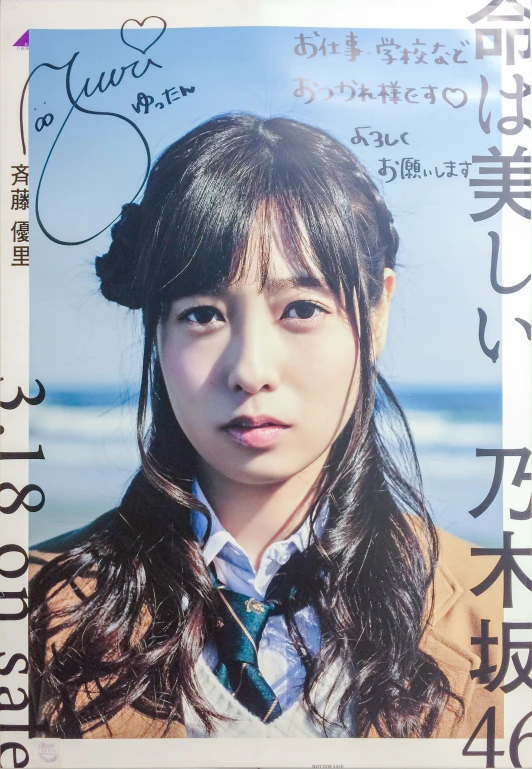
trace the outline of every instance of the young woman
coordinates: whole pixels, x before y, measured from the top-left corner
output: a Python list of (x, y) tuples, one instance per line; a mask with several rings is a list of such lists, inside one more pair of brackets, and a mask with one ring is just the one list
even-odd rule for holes
[[(32, 583), (32, 635), (37, 733), (66, 737), (351, 736), (427, 737), (469, 735), (493, 698), (470, 674), (478, 664), (470, 639), (480, 634), (480, 618), (490, 618), (484, 599), (468, 592), (484, 563), (472, 566), (467, 545), (435, 531), (421, 492), (416, 454), (403, 412), (375, 366), (385, 341), (398, 240), (390, 213), (364, 167), (343, 145), (321, 130), (283, 118), (266, 120), (240, 114), (213, 118), (171, 145), (154, 165), (141, 204), (127, 204), (113, 230), (110, 251), (95, 261), (104, 297), (143, 313), (145, 340), (138, 427), (142, 465), (119, 506), (84, 529), (38, 546), (33, 558), (39, 570)], [(151, 424), (144, 427), (150, 401)]]

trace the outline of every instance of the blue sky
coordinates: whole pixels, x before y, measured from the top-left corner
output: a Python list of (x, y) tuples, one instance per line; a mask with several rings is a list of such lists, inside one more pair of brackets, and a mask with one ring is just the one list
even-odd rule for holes
[[(214, 115), (239, 109), (264, 116), (283, 115), (322, 127), (355, 150), (374, 175), (394, 216), (401, 239), (397, 293), (393, 305), (388, 346), (380, 365), (393, 384), (439, 387), (500, 386), (500, 362), (494, 365), (479, 349), (477, 306), (488, 313), (488, 343), (493, 345), (500, 327), (500, 299), (489, 283), (490, 241), (487, 232), (500, 226), (497, 217), (475, 224), (468, 214), (481, 209), (465, 177), (435, 178), (445, 161), (463, 162), (497, 144), (496, 135), (486, 136), (478, 125), (478, 105), (481, 73), (490, 81), (490, 97), (484, 111), (492, 110), (492, 122), (498, 118), (498, 76), (489, 59), (475, 62), (471, 32), (431, 30), (353, 30), (362, 53), (353, 63), (345, 53), (346, 29), (261, 28), (170, 29), (144, 54), (124, 44), (118, 30), (39, 30), (30, 32), (31, 69), (45, 62), (61, 67), (76, 53), (69, 82), (75, 98), (89, 78), (88, 92), (96, 87), (100, 74), (137, 62), (136, 73), (143, 72), (149, 57), (154, 62), (142, 77), (134, 78), (128, 68), (120, 85), (79, 99), (80, 107), (116, 116), (73, 112), (57, 135), (70, 110), (65, 87), (65, 71), (41, 67), (31, 80), (28, 128), (32, 196), (31, 243), (31, 373), (52, 386), (110, 385), (137, 382), (140, 330), (135, 314), (105, 302), (99, 294), (93, 266), (94, 258), (108, 249), (109, 229), (81, 246), (65, 246), (50, 241), (38, 227), (34, 212), (35, 192), (41, 179), (39, 209), (44, 226), (57, 240), (80, 241), (106, 227), (137, 192), (146, 170), (146, 152), (141, 138), (129, 120), (139, 128), (154, 159), (175, 139)], [(424, 44), (429, 64), (403, 63), (399, 58), (388, 65), (376, 48), (383, 36), (402, 46), (399, 50), (413, 50), (416, 39)], [(388, 182), (378, 173), (384, 157), (398, 170), (403, 157), (416, 158), (432, 176)], [(380, 148), (350, 143), (358, 125), (387, 134), (392, 142), (406, 131), (406, 142)], [(320, 44), (325, 40), (326, 57), (320, 51), (311, 59), (293, 53), (301, 33)], [(438, 54), (463, 48), (467, 64), (435, 65), (434, 44), (442, 46)], [(443, 88), (461, 88), (469, 94), (466, 106), (456, 109), (442, 99)], [(381, 83), (398, 82), (401, 102), (383, 104), (378, 95)], [(130, 32), (127, 40), (142, 49), (154, 39), (153, 30)], [(294, 94), (301, 76), (317, 96), (310, 105)], [(135, 112), (139, 92), (152, 97), (164, 107)], [(356, 81), (357, 96), (349, 102), (347, 86), (341, 94), (339, 84)], [(404, 102), (405, 88), (416, 89), (418, 105)], [(54, 121), (38, 132), (35, 121), (49, 113)], [(362, 101), (358, 94), (363, 83), (376, 98)], [(163, 91), (173, 88), (180, 99), (168, 104)], [(437, 90), (434, 105), (424, 96), (430, 84)], [(182, 97), (178, 87), (195, 87), (195, 92)], [(460, 93), (447, 91), (450, 102)], [(44, 175), (43, 167), (55, 141)]]

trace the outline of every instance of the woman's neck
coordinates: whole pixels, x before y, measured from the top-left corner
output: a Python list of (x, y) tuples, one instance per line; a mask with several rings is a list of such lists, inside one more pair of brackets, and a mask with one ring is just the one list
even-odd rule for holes
[(259, 566), (262, 555), (270, 544), (287, 538), (301, 526), (314, 499), (318, 479), (324, 466), (326, 457), (320, 457), (316, 462), (297, 475), (281, 482), (258, 484), (244, 484), (221, 475), (210, 467), (200, 466), (198, 473), (198, 480), (202, 490), (224, 528), (233, 536), (247, 554), (256, 570)]

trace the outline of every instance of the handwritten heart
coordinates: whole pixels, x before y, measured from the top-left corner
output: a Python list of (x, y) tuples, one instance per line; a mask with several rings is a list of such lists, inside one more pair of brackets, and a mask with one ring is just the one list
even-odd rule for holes
[(468, 99), (467, 93), (463, 90), (459, 88), (447, 88), (449, 87), (443, 89), (442, 94), (443, 99), (451, 106), (456, 109), (456, 108), (460, 108), (466, 104)]
[[(142, 22), (139, 22), (135, 19), (128, 19), (122, 24), (120, 32), (122, 41), (124, 44), (144, 54), (158, 41), (163, 34), (167, 26), (166, 21), (160, 17), (156, 16), (150, 16), (145, 18)], [(132, 32), (133, 34), (132, 40), (136, 38), (135, 32), (137, 27), (142, 28), (146, 22), (154, 19), (161, 23), (148, 28), (154, 33), (155, 37), (145, 48), (141, 48), (126, 40), (125, 34), (131, 35)]]

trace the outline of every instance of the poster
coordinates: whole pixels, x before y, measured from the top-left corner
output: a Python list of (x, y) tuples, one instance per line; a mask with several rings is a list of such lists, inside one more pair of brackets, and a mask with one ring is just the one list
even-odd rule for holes
[[(2, 4), (0, 531), (0, 746), (2, 766), (124, 767), (163, 766), (526, 767), (532, 764), (531, 463), (530, 5), (512, 0), (449, 2), (442, 8), (425, 3), (303, 2), (60, 2), (45, 0)], [(290, 637), (275, 641), (275, 615), (268, 620), (274, 651), (258, 650), (267, 690), (245, 677), (252, 695), (241, 704), (228, 662), (225, 689), (206, 668), (215, 630), (206, 598), (198, 615), (208, 638), (194, 633), (190, 605), (216, 588), (185, 523), (165, 525), (169, 494), (174, 489), (208, 500), (248, 554), (264, 529), (254, 564), (266, 579), (265, 553), (278, 561), (299, 551), (312, 578), (294, 581), (311, 592), (299, 614), (308, 658), (317, 660), (335, 695), (351, 687), (344, 725), (322, 736), (288, 686), (308, 675)], [(172, 709), (185, 647), (179, 645), (181, 611), (210, 703), (236, 717), (207, 738), (189, 708), (184, 715), (188, 740), (175, 724), (163, 739), (165, 718), (153, 719), (153, 708)], [(247, 495), (269, 510), (252, 530), (235, 522), (239, 489), (285, 485), (318, 465), (324, 509), (280, 493), (276, 507), (296, 516), (298, 527), (280, 519), (272, 531), (272, 496)], [(130, 502), (139, 499), (136, 403), (148, 386), (158, 395), (142, 429), (153, 419), (158, 432), (142, 461), (149, 491), (142, 520), (134, 519)], [(379, 421), (389, 395), (381, 383), (372, 421), (375, 364), (404, 409), (420, 463), (425, 497), (415, 495), (415, 464), (405, 439)], [(422, 579), (432, 574), (436, 600), (424, 641), (407, 644), (424, 625)], [(425, 506), (439, 531), (440, 560), (432, 573), (422, 555), (431, 544)], [(46, 647), (45, 611), (66, 622), (75, 613), (74, 635), (53, 632)], [(325, 552), (296, 536), (310, 508)], [(246, 612), (259, 616), (268, 593), (246, 592)], [(178, 448), (194, 446), (194, 468), (176, 469)], [(219, 477), (230, 480), (231, 504), (225, 504)], [(223, 434), (212, 430), (212, 414), (224, 414)], [(74, 540), (56, 538), (101, 521)], [(28, 634), (30, 609), (37, 637), (30, 653)], [(215, 555), (216, 579), (223, 576), (222, 550)], [(145, 349), (140, 308), (152, 337)], [(243, 717), (251, 707), (266, 707), (265, 716)], [(54, 604), (46, 587), (65, 587)], [(133, 725), (117, 726), (125, 707)], [(453, 696), (438, 710), (447, 682)], [(120, 660), (108, 653), (116, 637)], [(281, 697), (282, 714), (269, 720)], [(165, 600), (175, 614), (165, 619)]]

